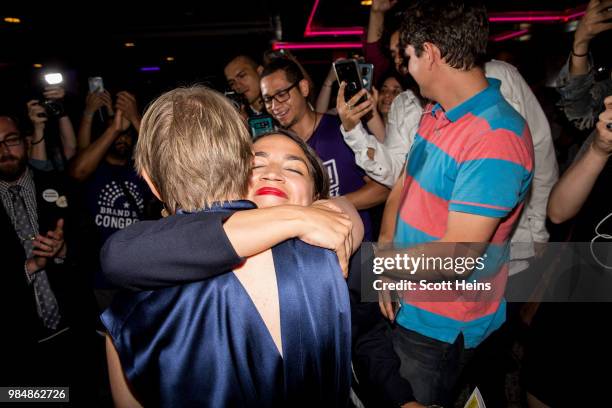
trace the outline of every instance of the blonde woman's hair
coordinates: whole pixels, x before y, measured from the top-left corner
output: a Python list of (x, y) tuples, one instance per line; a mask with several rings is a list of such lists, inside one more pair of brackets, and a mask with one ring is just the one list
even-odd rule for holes
[(164, 94), (151, 103), (143, 117), (138, 141), (135, 150), (135, 165), (139, 173), (146, 171), (151, 181), (157, 189), (166, 208), (173, 214), (179, 208), (189, 212), (209, 206), (214, 202), (244, 198), (247, 192), (252, 156), (252, 148), (250, 135), (239, 114), (228, 99), (221, 94), (202, 85), (175, 89)]

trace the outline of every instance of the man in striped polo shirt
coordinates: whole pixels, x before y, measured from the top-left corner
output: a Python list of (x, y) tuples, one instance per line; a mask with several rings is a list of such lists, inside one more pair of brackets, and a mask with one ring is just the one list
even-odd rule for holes
[[(486, 78), (479, 65), (485, 53), (488, 36), (488, 20), (485, 7), (468, 0), (423, 0), (407, 10), (400, 33), (402, 47), (409, 59), (408, 68), (426, 98), (436, 102), (426, 107), (402, 177), (397, 182), (387, 204), (387, 209), (398, 209), (394, 245), (406, 248), (405, 253), (412, 257), (429, 256), (457, 257), (457, 253), (433, 242), (462, 243), (490, 243), (487, 253), (504, 248), (519, 217), (532, 179), (533, 163), (533, 148), (528, 127), (521, 116), (504, 99), (500, 92), (500, 81)], [(401, 360), (400, 374), (410, 381), (416, 398), (421, 403), (450, 405), (454, 386), (473, 349), (505, 321), (505, 304), (502, 297), (507, 273), (506, 265), (492, 266), (490, 261), (486, 273), (472, 269), (459, 277), (491, 283), (494, 294), (466, 298), (462, 292), (444, 293), (444, 302), (434, 294), (417, 298), (406, 292), (396, 318), (397, 324), (392, 333), (394, 347)], [(429, 272), (419, 271), (406, 277), (413, 280), (433, 277)], [(381, 301), (381, 311), (393, 320), (393, 310)], [(471, 255), (483, 255), (484, 245), (480, 244), (481, 250)]]

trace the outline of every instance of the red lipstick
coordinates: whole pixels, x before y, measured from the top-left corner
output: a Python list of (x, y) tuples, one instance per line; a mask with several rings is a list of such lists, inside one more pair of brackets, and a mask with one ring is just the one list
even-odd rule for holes
[(288, 196), (281, 190), (276, 188), (270, 187), (263, 187), (258, 189), (255, 193), (255, 195), (272, 195), (277, 196), (283, 198), (288, 198)]

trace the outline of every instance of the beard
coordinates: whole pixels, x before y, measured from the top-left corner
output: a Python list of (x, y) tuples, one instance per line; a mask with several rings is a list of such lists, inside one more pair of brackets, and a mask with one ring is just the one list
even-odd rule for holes
[(127, 159), (131, 157), (132, 151), (132, 146), (126, 143), (114, 143), (109, 150), (109, 154), (119, 159)]
[(24, 155), (20, 158), (9, 154), (7, 155), (0, 156), (0, 180), (8, 182), (13, 182), (19, 179), (26, 169), (27, 163), (26, 155)]

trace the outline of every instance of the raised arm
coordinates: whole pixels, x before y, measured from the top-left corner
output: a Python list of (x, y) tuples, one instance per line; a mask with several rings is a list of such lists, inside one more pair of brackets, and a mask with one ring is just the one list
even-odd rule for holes
[(329, 109), (329, 104), (331, 97), (333, 83), (336, 81), (336, 77), (334, 69), (332, 64), (325, 80), (324, 81), (319, 92), (316, 102), (315, 107), (316, 112), (322, 113), (326, 113)]
[[(69, 116), (65, 113), (58, 119), (60, 137), (63, 153), (66, 160), (70, 160), (76, 152), (76, 136)], [(57, 101), (61, 103), (65, 96), (65, 91), (62, 86), (55, 85), (46, 87), (43, 94), (46, 99)]]
[(47, 160), (46, 143), (44, 138), (45, 134), (44, 134), (46, 123), (48, 119), (44, 109), (40, 104), (38, 100), (30, 100), (27, 104), (29, 118), (33, 125), (34, 133), (31, 138), (29, 156), (30, 160), (41, 162), (46, 162)]
[(123, 119), (122, 112), (118, 111), (115, 116), (114, 120), (111, 124), (101, 136), (77, 154), (74, 159), (69, 170), (70, 176), (79, 181), (84, 181), (96, 170), (103, 159), (108, 150), (120, 133), (128, 128), (129, 122)]
[(384, 27), (385, 14), (397, 3), (397, 0), (373, 0), (370, 11), (366, 39), (364, 46), (364, 55), (367, 62), (374, 64), (373, 83), (377, 84), (390, 66), (390, 62), (385, 54), (381, 43)]
[(102, 92), (89, 93), (87, 96), (85, 107), (78, 132), (77, 143), (78, 150), (80, 151), (88, 147), (91, 143), (91, 129), (94, 117), (101, 107), (105, 106), (108, 112), (114, 114), (112, 107), (111, 97), (107, 90)]
[[(369, 177), (389, 188), (393, 187), (401, 173), (408, 153), (413, 142), (421, 116), (422, 109), (415, 96), (409, 92), (403, 92), (392, 102), (388, 123), (385, 130), (384, 144), (380, 142), (374, 135), (370, 135), (360, 121), (362, 115), (359, 106), (355, 107), (349, 112), (346, 105), (339, 102), (338, 108), (339, 116), (342, 122), (341, 131), (347, 144), (354, 151), (356, 163), (365, 170)], [(338, 102), (343, 98), (343, 87), (340, 88)]]
[(612, 93), (612, 80), (596, 81), (590, 54), (589, 47), (592, 39), (603, 32), (612, 29), (612, 0), (591, 0), (588, 5), (586, 14), (581, 20), (575, 34), (570, 57), (567, 63), (561, 70), (557, 82), (558, 90), (561, 95), (560, 105), (568, 118), (578, 129), (591, 129), (597, 121), (597, 117), (600, 113), (604, 97)]
[(612, 29), (612, 1), (608, 0), (603, 1), (599, 0), (591, 0), (587, 7), (586, 13), (581, 20), (576, 30), (572, 47), (572, 52), (570, 57), (569, 70), (570, 74), (574, 76), (587, 74), (589, 70), (589, 63), (588, 59), (590, 42), (595, 36), (604, 31)]
[(548, 217), (555, 223), (561, 223), (576, 215), (588, 197), (596, 181), (612, 153), (612, 131), (606, 127), (612, 122), (612, 95), (605, 98), (606, 109), (600, 116), (597, 128), (585, 143), (585, 147), (574, 162), (562, 176), (552, 190), (548, 204)]
[(158, 221), (143, 221), (132, 225), (112, 235), (106, 242), (101, 252), (101, 265), (107, 279), (118, 286), (133, 289), (145, 289), (168, 286), (205, 279), (228, 271), (242, 262), (244, 257), (255, 255), (287, 239), (297, 237), (311, 244), (335, 250), (338, 255), (343, 271), (347, 270), (351, 249), (348, 243), (353, 224), (349, 216), (335, 209), (316, 207), (286, 206), (240, 211), (233, 214), (201, 213), (168, 217)]

